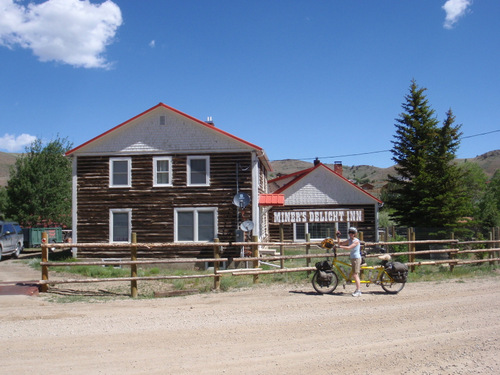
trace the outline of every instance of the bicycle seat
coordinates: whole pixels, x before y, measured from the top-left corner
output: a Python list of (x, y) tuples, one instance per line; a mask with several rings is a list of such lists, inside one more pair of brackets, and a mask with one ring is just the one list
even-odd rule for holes
[(379, 259), (383, 261), (390, 261), (391, 259), (391, 255), (389, 254), (386, 254), (378, 256)]

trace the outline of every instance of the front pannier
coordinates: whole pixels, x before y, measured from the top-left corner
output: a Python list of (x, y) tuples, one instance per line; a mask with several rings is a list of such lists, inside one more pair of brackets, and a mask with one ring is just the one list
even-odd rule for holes
[(329, 262), (325, 260), (326, 261), (318, 262), (315, 265), (318, 274), (317, 279), (317, 281), (319, 285), (325, 287), (329, 286), (332, 281), (333, 277), (332, 272), (332, 268)]
[(398, 262), (391, 262), (386, 265), (386, 270), (388, 274), (392, 277), (395, 282), (400, 283), (404, 283), (407, 281), (408, 273), (408, 267), (406, 264)]

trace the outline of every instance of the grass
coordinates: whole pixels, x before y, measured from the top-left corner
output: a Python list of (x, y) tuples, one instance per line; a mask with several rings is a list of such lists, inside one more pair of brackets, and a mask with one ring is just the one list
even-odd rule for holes
[[(446, 281), (451, 280), (464, 283), (466, 279), (482, 277), (499, 276), (498, 265), (491, 265), (487, 263), (455, 266), (452, 273), (448, 266), (438, 266), (428, 265), (415, 267), (414, 271), (409, 273), (408, 282)], [(76, 266), (55, 266), (49, 268), (49, 275), (65, 276), (69, 274), (75, 274), (87, 278), (117, 278), (130, 276), (130, 268), (126, 267), (120, 268), (109, 266)], [(205, 293), (212, 291), (214, 286), (214, 280), (211, 276), (204, 278), (176, 279), (160, 280), (173, 291), (183, 291)], [(284, 284), (304, 285), (309, 284), (313, 273), (302, 272), (294, 272), (259, 275), (259, 284), (269, 285), (277, 283)], [(156, 266), (154, 267), (138, 267), (138, 276), (179, 276), (213, 274), (214, 271), (170, 269)], [(244, 288), (249, 288), (253, 286), (253, 276), (234, 276), (229, 273), (221, 277), (220, 287), (221, 291), (226, 291)], [(126, 282), (120, 282), (121, 285), (110, 291), (113, 298), (130, 294), (130, 284)], [(283, 261), (285, 268), (305, 267), (306, 259), (291, 259)], [(150, 298), (154, 297), (154, 291), (141, 291), (145, 282), (139, 281), (139, 293), (141, 298)], [(62, 302), (72, 302), (84, 300), (89, 301), (88, 297), (76, 295), (64, 297)], [(28, 261), (29, 265), (34, 268), (40, 270), (40, 258), (35, 258)], [(297, 255), (305, 253), (304, 249), (287, 249), (286, 255)], [(62, 257), (59, 261), (79, 263), (77, 259)], [(379, 263), (377, 258), (368, 258), (368, 264), (375, 265)], [(276, 269), (269, 265), (262, 264), (261, 268), (265, 270)], [(311, 253), (323, 253), (323, 251), (319, 249), (311, 249)], [(312, 267), (319, 259), (314, 258), (309, 262)], [(102, 300), (111, 297), (104, 295), (97, 298)], [(280, 260), (271, 263), (280, 265)]]

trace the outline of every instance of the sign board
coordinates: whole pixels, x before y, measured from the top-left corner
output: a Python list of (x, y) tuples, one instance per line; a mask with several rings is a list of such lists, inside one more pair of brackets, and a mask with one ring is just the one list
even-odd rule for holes
[(273, 223), (324, 223), (347, 222), (364, 222), (364, 209), (328, 209), (326, 210), (304, 210), (282, 211), (275, 211), (273, 217)]

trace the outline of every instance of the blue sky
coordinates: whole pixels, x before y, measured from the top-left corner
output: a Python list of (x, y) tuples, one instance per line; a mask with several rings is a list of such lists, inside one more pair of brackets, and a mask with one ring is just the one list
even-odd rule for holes
[(385, 167), (393, 165), (390, 152), (397, 119), (413, 78), (426, 93), (437, 119), (442, 122), (448, 109), (452, 109), (464, 135), (456, 157), (469, 158), (500, 148), (500, 22), (500, 0), (376, 0), (356, 1), (294, 0), (212, 1), (204, 0), (92, 1), (66, 0), (28, 1), (0, 0), (0, 152), (20, 152), (36, 137), (46, 140), (66, 137), (75, 147), (161, 102), (202, 120), (211, 115), (217, 127), (264, 148), (271, 160), (296, 159), (311, 161), (318, 156), (325, 164), (340, 160), (346, 165), (370, 165)]

